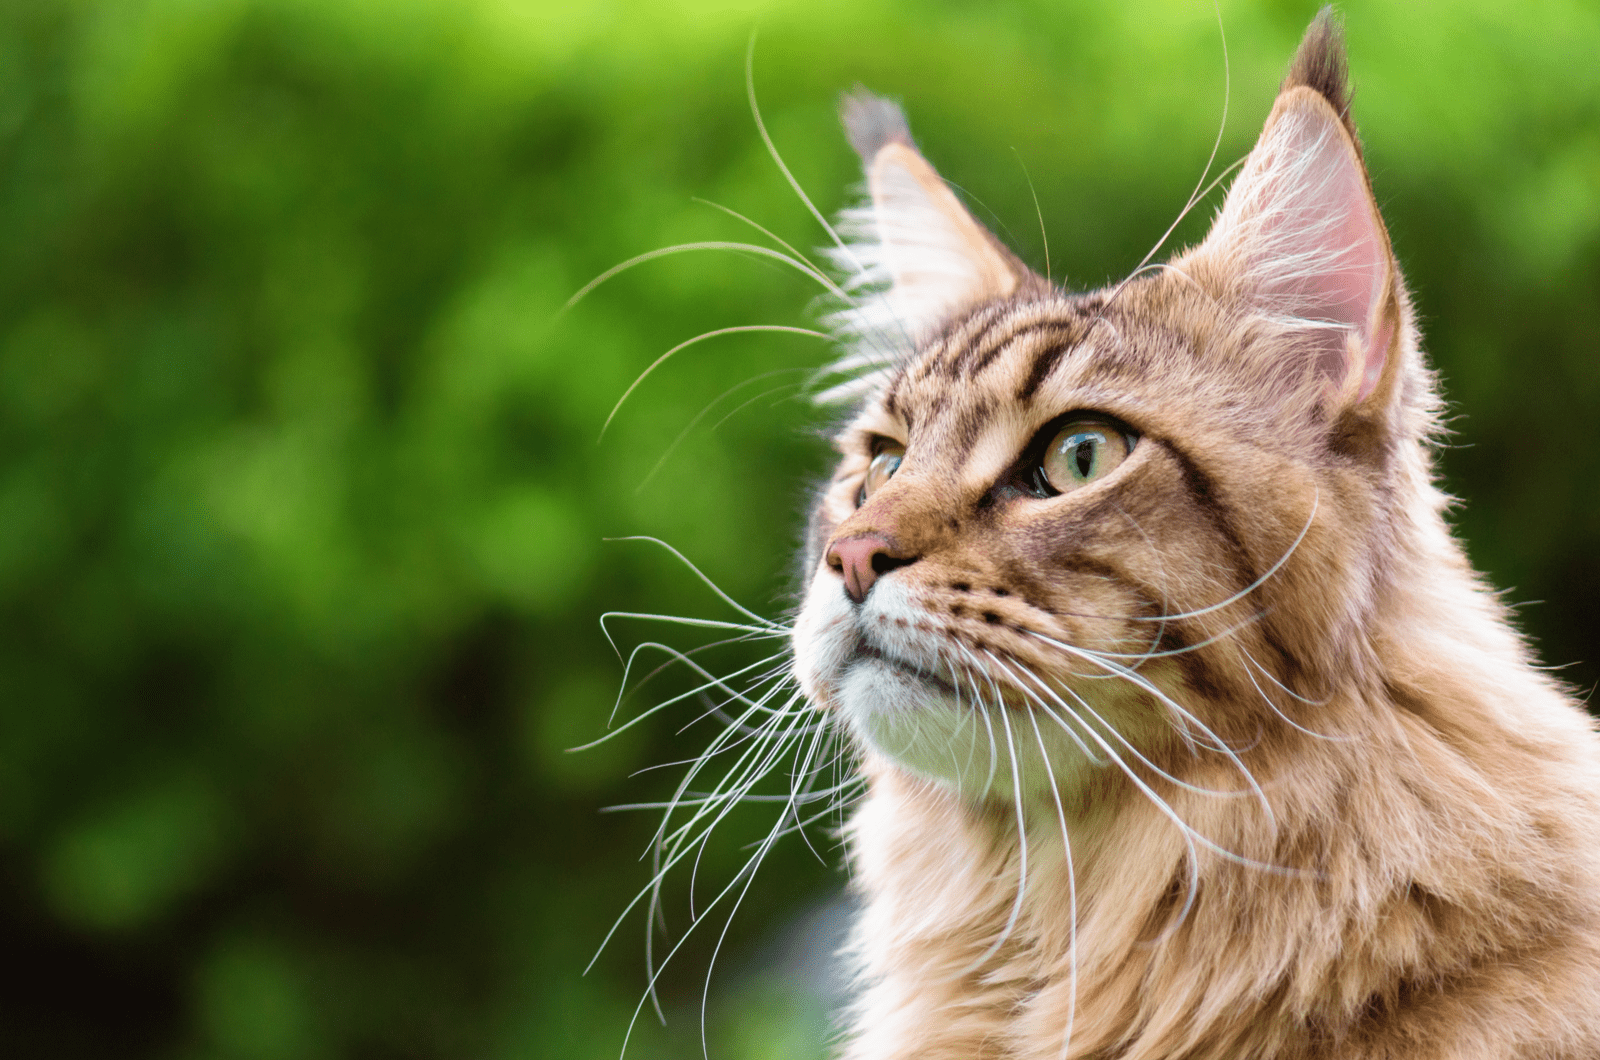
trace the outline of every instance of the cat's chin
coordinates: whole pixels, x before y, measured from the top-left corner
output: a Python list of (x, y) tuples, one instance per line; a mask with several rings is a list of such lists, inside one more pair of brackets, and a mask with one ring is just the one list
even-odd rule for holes
[(852, 663), (834, 687), (832, 701), (860, 740), (899, 768), (956, 791), (961, 797), (975, 801), (1021, 797), (1028, 801), (1050, 797), (1052, 789), (1063, 794), (1079, 789), (1098, 768), (1056, 720), (1004, 704), (977, 705), (937, 678), (914, 672), (886, 659), (863, 655)]

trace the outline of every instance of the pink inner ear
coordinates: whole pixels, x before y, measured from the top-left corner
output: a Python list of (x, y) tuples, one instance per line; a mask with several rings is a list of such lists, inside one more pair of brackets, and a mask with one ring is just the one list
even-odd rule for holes
[(1393, 325), (1385, 318), (1374, 332), (1366, 348), (1366, 358), (1361, 386), (1357, 396), (1357, 401), (1364, 400), (1376, 387), (1381, 376), (1393, 336)]
[(1275, 311), (1310, 321), (1324, 321), (1335, 326), (1314, 343), (1318, 367), (1339, 386), (1359, 372), (1358, 400), (1371, 393), (1381, 375), (1394, 328), (1382, 314), (1388, 270), (1388, 248), (1359, 162), (1330, 110), (1299, 105), (1284, 113), (1259, 146), (1261, 169), (1241, 179), (1261, 182), (1247, 193), (1258, 224), (1243, 237), (1261, 290)]

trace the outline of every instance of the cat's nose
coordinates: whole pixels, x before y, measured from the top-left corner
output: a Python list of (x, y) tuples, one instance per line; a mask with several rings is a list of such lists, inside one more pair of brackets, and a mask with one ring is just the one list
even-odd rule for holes
[(826, 561), (831, 568), (842, 576), (846, 591), (854, 602), (861, 604), (879, 576), (891, 570), (915, 562), (917, 557), (897, 549), (889, 537), (881, 532), (868, 532), (834, 542), (827, 551)]

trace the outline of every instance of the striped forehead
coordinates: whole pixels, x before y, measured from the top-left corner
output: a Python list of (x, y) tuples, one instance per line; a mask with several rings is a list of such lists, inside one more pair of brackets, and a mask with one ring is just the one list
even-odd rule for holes
[(906, 364), (886, 387), (878, 407), (906, 429), (909, 461), (980, 481), (1004, 471), (1017, 458), (1018, 450), (1043, 423), (1069, 409), (1062, 408), (1063, 395), (1094, 372), (1097, 319), (1075, 305), (1053, 304), (974, 314)]
[(1009, 405), (1030, 402), (1071, 351), (1080, 346), (1097, 320), (1072, 303), (1028, 304), (1012, 307), (994, 307), (969, 317), (907, 363), (888, 386), (882, 403), (888, 412), (906, 418), (934, 414), (966, 395)]

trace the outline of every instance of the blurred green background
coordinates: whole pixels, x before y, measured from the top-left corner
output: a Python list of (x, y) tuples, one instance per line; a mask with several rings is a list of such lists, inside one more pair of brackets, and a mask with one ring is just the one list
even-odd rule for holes
[[(599, 272), (640, 252), (686, 240), (762, 239), (696, 196), (745, 212), (803, 248), (825, 240), (767, 158), (744, 102), (744, 49), (759, 28), (754, 79), (772, 136), (823, 209), (842, 206), (859, 173), (832, 116), (837, 92), (859, 81), (904, 100), (925, 152), (1027, 260), (1042, 268), (1045, 253), (1025, 170), (1040, 198), (1054, 275), (1092, 287), (1133, 267), (1183, 204), (1206, 159), (1222, 108), (1225, 64), (1210, 3), (592, 2), (496, 0), (9, 0), (0, 6), (0, 932), (15, 980), (0, 996), (0, 1034), (7, 1056), (156, 1058), (615, 1058), (643, 983), (643, 918), (633, 915), (586, 978), (582, 968), (648, 872), (649, 814), (600, 814), (606, 804), (661, 797), (677, 771), (635, 771), (690, 754), (710, 736), (688, 703), (594, 752), (563, 752), (602, 733), (622, 671), (596, 620), (608, 608), (728, 618), (730, 613), (660, 548), (603, 538), (648, 533), (671, 541), (742, 602), (774, 616), (786, 609), (806, 485), (829, 464), (804, 387), (829, 351), (801, 335), (732, 335), (688, 349), (646, 381), (597, 445), (604, 416), (637, 373), (670, 346), (713, 327), (811, 323), (817, 291), (796, 273), (750, 255), (690, 253), (641, 265), (558, 317), (563, 301)], [(1456, 416), (1444, 465), (1473, 558), (1516, 603), (1543, 656), (1586, 694), (1600, 677), (1600, 9), (1590, 1), (1345, 3), (1367, 157)], [(825, 828), (816, 855), (793, 838), (773, 855), (727, 937), (705, 1019), (713, 1059), (820, 1057), (829, 1000), (815, 957), (843, 878)], [(1223, 3), (1233, 96), (1222, 161), (1247, 151), (1314, 3)], [(629, 1056), (697, 1056), (699, 996), (719, 924), (689, 944), (663, 985), (668, 1027), (644, 1020)], [(725, 882), (771, 815), (757, 807), (707, 850), (701, 881)], [(675, 939), (687, 921), (686, 881), (673, 881), (666, 925)], [(686, 685), (670, 673), (622, 708), (625, 715)], [(618, 626), (623, 646), (663, 631)], [(1198, 239), (1209, 204), (1179, 232)]]

